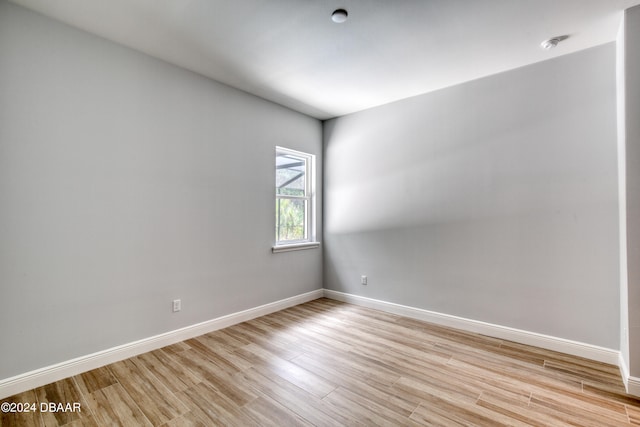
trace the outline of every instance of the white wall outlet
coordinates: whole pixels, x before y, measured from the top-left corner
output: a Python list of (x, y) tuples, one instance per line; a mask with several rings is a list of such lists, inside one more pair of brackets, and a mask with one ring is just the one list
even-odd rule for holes
[(175, 299), (177, 300), (173, 300), (173, 303), (172, 308), (173, 312), (179, 312), (181, 309), (181, 300), (179, 299)]
[(361, 278), (361, 285), (366, 285), (368, 284), (368, 280), (366, 275), (362, 275)]

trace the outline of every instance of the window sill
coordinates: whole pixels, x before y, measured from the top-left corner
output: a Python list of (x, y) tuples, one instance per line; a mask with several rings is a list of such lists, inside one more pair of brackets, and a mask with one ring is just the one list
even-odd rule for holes
[(272, 247), (272, 252), (275, 253), (294, 251), (310, 249), (314, 249), (320, 247), (320, 242), (303, 242), (305, 243), (287, 244), (283, 245), (279, 245)]

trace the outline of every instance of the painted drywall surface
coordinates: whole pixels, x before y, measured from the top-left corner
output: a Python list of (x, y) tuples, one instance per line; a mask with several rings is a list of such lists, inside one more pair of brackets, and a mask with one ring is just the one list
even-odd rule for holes
[[(325, 288), (578, 341), (614, 349), (619, 349), (619, 271), (616, 125), (615, 46), (610, 44), (325, 122), (324, 126), (325, 160)], [(368, 286), (360, 285), (361, 274), (368, 275)]]
[(627, 265), (629, 340), (629, 372), (631, 376), (640, 377), (640, 219), (640, 124), (637, 119), (640, 115), (640, 53), (637, 48), (640, 44), (640, 7), (629, 8), (625, 13), (625, 146), (626, 171)]
[(627, 264), (627, 241), (626, 236), (627, 232), (626, 203), (626, 159), (625, 148), (626, 140), (625, 77), (625, 29), (626, 15), (621, 21), (616, 41), (616, 69), (617, 131), (618, 175), (618, 189), (619, 203), (618, 207), (619, 219), (619, 260), (620, 282), (620, 353), (623, 365), (622, 370), (628, 374), (629, 370), (629, 343), (628, 328), (629, 324), (628, 309), (628, 287)]
[[(61, 24), (17, 6), (0, 1), (0, 275), (0, 379), (322, 287), (322, 250), (271, 254), (274, 237), (274, 146), (279, 145), (318, 154), (318, 166), (322, 168), (321, 122)], [(182, 299), (182, 312), (171, 313), (171, 300)]]

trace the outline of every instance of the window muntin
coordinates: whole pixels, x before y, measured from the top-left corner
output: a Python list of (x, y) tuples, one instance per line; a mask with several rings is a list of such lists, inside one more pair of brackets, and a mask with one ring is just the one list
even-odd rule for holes
[(276, 195), (276, 203), (275, 212), (276, 216), (275, 233), (276, 246), (314, 241), (313, 222), (313, 170), (314, 156), (309, 154), (280, 147), (276, 147), (276, 171), (275, 175)]

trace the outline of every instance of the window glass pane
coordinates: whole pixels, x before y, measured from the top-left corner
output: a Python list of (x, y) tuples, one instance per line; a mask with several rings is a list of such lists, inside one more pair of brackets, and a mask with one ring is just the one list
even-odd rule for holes
[(276, 195), (275, 218), (275, 245), (302, 243), (314, 238), (313, 219), (313, 182), (309, 180), (313, 177), (314, 156), (306, 153), (296, 151), (281, 147), (276, 147), (275, 160), (276, 171), (275, 176)]
[(276, 193), (279, 195), (284, 195), (305, 196), (305, 181), (306, 159), (290, 155), (280, 154), (276, 157)]
[(305, 228), (307, 203), (306, 200), (279, 198), (276, 201), (276, 241), (285, 241), (302, 240), (306, 239), (306, 232)]

